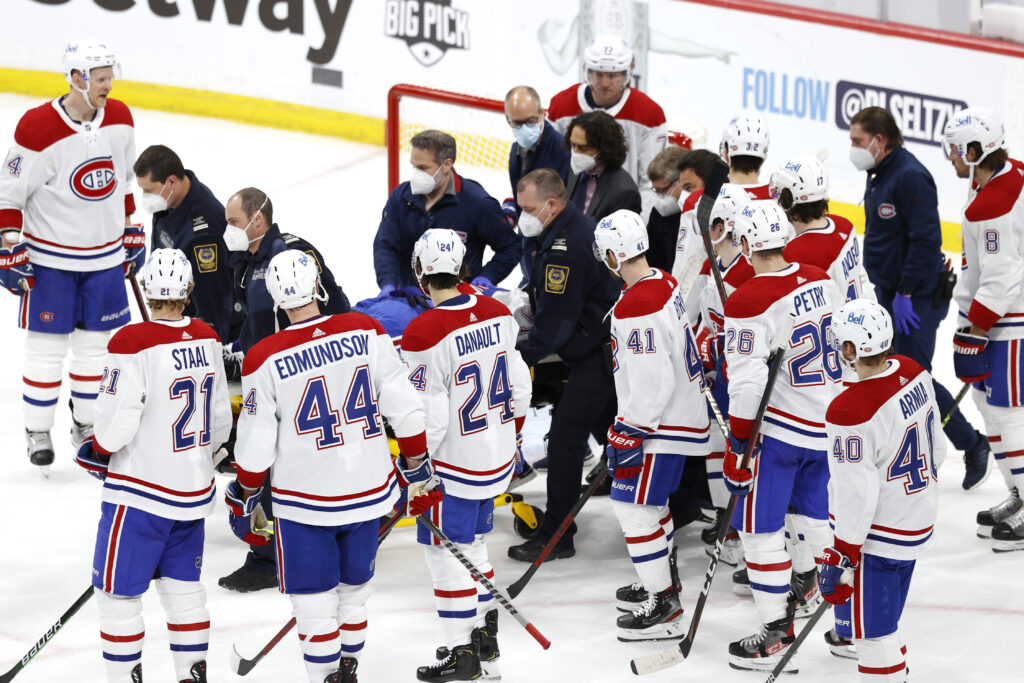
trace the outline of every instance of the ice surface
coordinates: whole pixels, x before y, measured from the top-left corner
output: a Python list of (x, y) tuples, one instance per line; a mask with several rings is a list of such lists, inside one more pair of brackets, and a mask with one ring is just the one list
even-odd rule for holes
[[(170, 145), (220, 199), (249, 184), (267, 190), (275, 205), (275, 221), (315, 243), (353, 301), (376, 294), (370, 248), (386, 195), (384, 148), (193, 117), (135, 110), (138, 151), (155, 142)], [(16, 662), (88, 585), (99, 505), (100, 485), (72, 463), (66, 390), (53, 432), (58, 456), (48, 481), (25, 458), (20, 395), (23, 334), (16, 329), (16, 298), (0, 291), (0, 315), (5, 362), (0, 365), (0, 384), (11, 390), (0, 395), (0, 442), (6, 445), (0, 490), (6, 528), (0, 558), (0, 673)], [(918, 564), (901, 629), (908, 647), (914, 681), (1019, 681), (1018, 636), (1024, 622), (1023, 553), (997, 555), (974, 532), (974, 513), (1003, 499), (1007, 493), (998, 472), (972, 493), (959, 489), (964, 465), (954, 452), (943, 467), (937, 545)], [(661, 649), (665, 644), (622, 644), (615, 639), (613, 589), (635, 579), (619, 529), (606, 498), (590, 501), (581, 514), (576, 558), (544, 565), (515, 603), (554, 644), (546, 653), (509, 616), (502, 617), (500, 635), (504, 681), (630, 681), (629, 658)], [(427, 569), (409, 527), (391, 534), (377, 558), (376, 592), (370, 600), (368, 639), (360, 664), (361, 682), (415, 681), (415, 667), (429, 663), (441, 638)], [(289, 600), (274, 590), (244, 596), (219, 589), (215, 580), (240, 566), (245, 550), (228, 529), (222, 501), (208, 522), (204, 577), (211, 615), (210, 682), (237, 680), (227, 666), (233, 642), (245, 656), (253, 656), (290, 616)], [(766, 675), (733, 671), (726, 662), (727, 642), (752, 633), (757, 623), (752, 600), (731, 594), (731, 568), (721, 564), (689, 661), (648, 678), (652, 681), (760, 681)], [(95, 605), (91, 601), (17, 678), (17, 682), (105, 681)], [(856, 663), (831, 657), (821, 638), (829, 620), (825, 617), (797, 655), (803, 681), (856, 680)], [(163, 612), (153, 592), (144, 597), (147, 634), (143, 663), (148, 681), (173, 681)], [(696, 526), (677, 532), (687, 621), (707, 565)], [(306, 681), (297, 639), (292, 633), (246, 678), (255, 681)], [(526, 567), (507, 558), (504, 550), (515, 541), (510, 508), (498, 508), (489, 542), (499, 586), (509, 585)], [(0, 137), (10, 139), (19, 116), (38, 100), (0, 94)], [(951, 316), (942, 327), (936, 355), (937, 375), (956, 391), (950, 358)], [(540, 457), (547, 412), (529, 416), (525, 432), (529, 459)], [(507, 194), (507, 179), (500, 174), (461, 170), (483, 181), (500, 200)], [(543, 507), (544, 481), (542, 476), (524, 488), (527, 501)], [(969, 401), (965, 412), (980, 427), (979, 415)]]

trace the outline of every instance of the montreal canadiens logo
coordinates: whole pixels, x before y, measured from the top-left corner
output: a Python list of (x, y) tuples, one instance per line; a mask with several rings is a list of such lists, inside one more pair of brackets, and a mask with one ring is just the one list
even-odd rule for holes
[(889, 203), (884, 203), (879, 206), (878, 210), (878, 214), (880, 218), (886, 219), (894, 217), (896, 214), (896, 209), (894, 205)]
[(91, 159), (78, 166), (71, 175), (70, 186), (73, 192), (82, 199), (89, 201), (98, 201), (107, 198), (115, 191), (117, 184), (112, 158), (108, 156)]

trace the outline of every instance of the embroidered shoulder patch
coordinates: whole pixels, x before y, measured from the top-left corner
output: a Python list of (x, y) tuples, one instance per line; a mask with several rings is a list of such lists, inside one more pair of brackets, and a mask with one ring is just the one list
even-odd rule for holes
[(545, 291), (554, 294), (562, 294), (565, 292), (570, 270), (569, 266), (562, 266), (550, 264), (546, 266), (545, 275)]

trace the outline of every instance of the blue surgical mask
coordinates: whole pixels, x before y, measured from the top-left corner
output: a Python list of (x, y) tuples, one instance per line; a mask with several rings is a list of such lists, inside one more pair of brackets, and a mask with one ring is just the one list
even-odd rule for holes
[(518, 144), (522, 147), (528, 149), (532, 148), (540, 139), (543, 128), (543, 123), (525, 124), (517, 128), (512, 128), (513, 136)]

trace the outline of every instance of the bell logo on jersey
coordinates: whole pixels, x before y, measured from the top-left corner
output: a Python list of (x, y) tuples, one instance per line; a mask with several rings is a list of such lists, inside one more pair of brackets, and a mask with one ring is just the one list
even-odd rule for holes
[(89, 160), (78, 166), (72, 174), (70, 180), (70, 187), (79, 198), (89, 201), (100, 201), (110, 196), (118, 186), (112, 158), (108, 156)]

